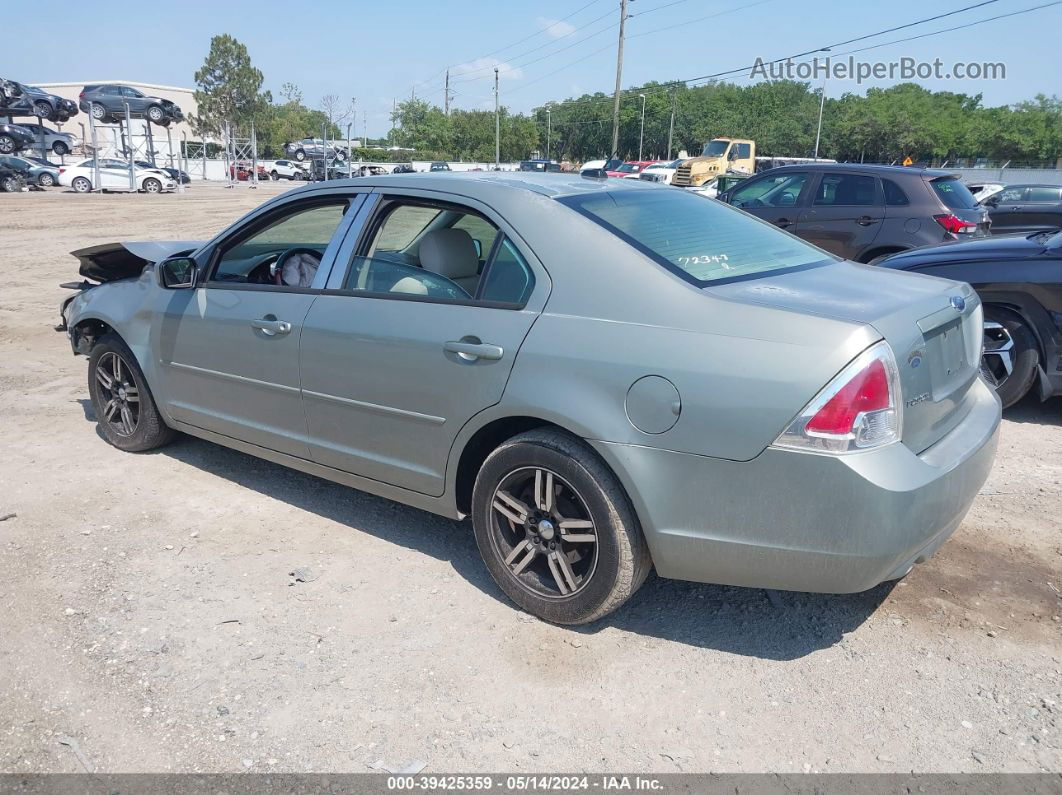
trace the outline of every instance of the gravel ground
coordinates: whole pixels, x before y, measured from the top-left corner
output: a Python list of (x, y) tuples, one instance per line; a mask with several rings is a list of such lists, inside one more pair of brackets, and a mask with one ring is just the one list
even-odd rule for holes
[(366, 771), (379, 762), (397, 768), (422, 759), (428, 771), (1061, 771), (1062, 400), (1022, 404), (1007, 414), (995, 470), (963, 525), (937, 556), (900, 582), (852, 597), (783, 593), (774, 602), (761, 590), (651, 580), (627, 606), (595, 626), (574, 630), (543, 624), (504, 602), (478, 558), (470, 528), (187, 437), (154, 454), (123, 454), (98, 438), (86, 389), (86, 359), (72, 357), (65, 336), (54, 332), (62, 281), (77, 279), (73, 248), (120, 239), (198, 239), (214, 233), (282, 187), (196, 187), (184, 196), (79, 196), (61, 191), (0, 196), (4, 283), (0, 287), (0, 516), (16, 514), (0, 523), (0, 771)]

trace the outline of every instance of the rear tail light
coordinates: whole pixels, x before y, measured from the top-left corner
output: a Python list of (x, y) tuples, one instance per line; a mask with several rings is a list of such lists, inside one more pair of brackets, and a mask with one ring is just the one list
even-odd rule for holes
[(867, 349), (841, 371), (804, 409), (775, 441), (776, 446), (834, 454), (854, 452), (880, 447), (900, 440), (902, 409), (898, 370), (893, 353), (887, 342), (881, 341)]
[(59, 169), (59, 173), (61, 174), (65, 172), (66, 168), (64, 167), (60, 167)]
[(964, 221), (953, 215), (955, 214), (945, 214), (935, 215), (934, 218), (940, 226), (950, 233), (957, 234), (971, 233), (975, 231), (977, 227), (976, 223)]

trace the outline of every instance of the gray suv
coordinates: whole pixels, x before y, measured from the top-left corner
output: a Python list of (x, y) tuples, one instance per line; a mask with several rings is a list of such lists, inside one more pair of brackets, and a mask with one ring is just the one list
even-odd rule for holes
[(718, 198), (774, 224), (834, 254), (867, 264), (890, 254), (922, 246), (986, 236), (990, 233), (989, 216), (958, 177), (948, 171), (887, 166), (813, 163), (775, 168), (749, 179), (721, 194)]
[(131, 117), (144, 118), (157, 125), (167, 126), (172, 122), (179, 122), (185, 118), (180, 106), (171, 101), (160, 97), (146, 95), (132, 87), (114, 84), (85, 85), (79, 96), (79, 108), (90, 114), (97, 122), (112, 123), (125, 117), (125, 109), (128, 104)]

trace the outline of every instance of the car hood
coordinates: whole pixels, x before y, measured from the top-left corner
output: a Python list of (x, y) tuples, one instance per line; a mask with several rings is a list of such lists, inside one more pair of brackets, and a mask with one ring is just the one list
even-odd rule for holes
[(80, 262), (79, 273), (85, 278), (100, 282), (114, 281), (138, 276), (145, 266), (173, 256), (192, 252), (204, 244), (200, 241), (129, 241), (101, 244), (80, 249), (71, 252)]
[(929, 262), (938, 263), (984, 260), (1023, 259), (1041, 252), (1044, 248), (1034, 236), (1015, 235), (1013, 236), (994, 236), (919, 248), (895, 254), (879, 263), (880, 267), (902, 270), (921, 266)]

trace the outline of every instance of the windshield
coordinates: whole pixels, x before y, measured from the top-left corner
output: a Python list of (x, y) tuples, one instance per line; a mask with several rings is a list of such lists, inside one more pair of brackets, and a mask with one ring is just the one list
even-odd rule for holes
[(975, 209), (978, 205), (977, 200), (966, 186), (956, 177), (946, 177), (932, 180), (933, 189), (946, 206), (951, 209)]
[(715, 139), (705, 145), (703, 152), (703, 156), (708, 156), (717, 157), (723, 155), (726, 151), (730, 142), (726, 140)]
[(771, 272), (823, 264), (836, 260), (831, 255), (758, 219), (720, 203), (703, 199), (685, 191), (657, 190), (631, 190), (568, 196), (557, 200), (597, 223), (670, 270), (698, 286)]

